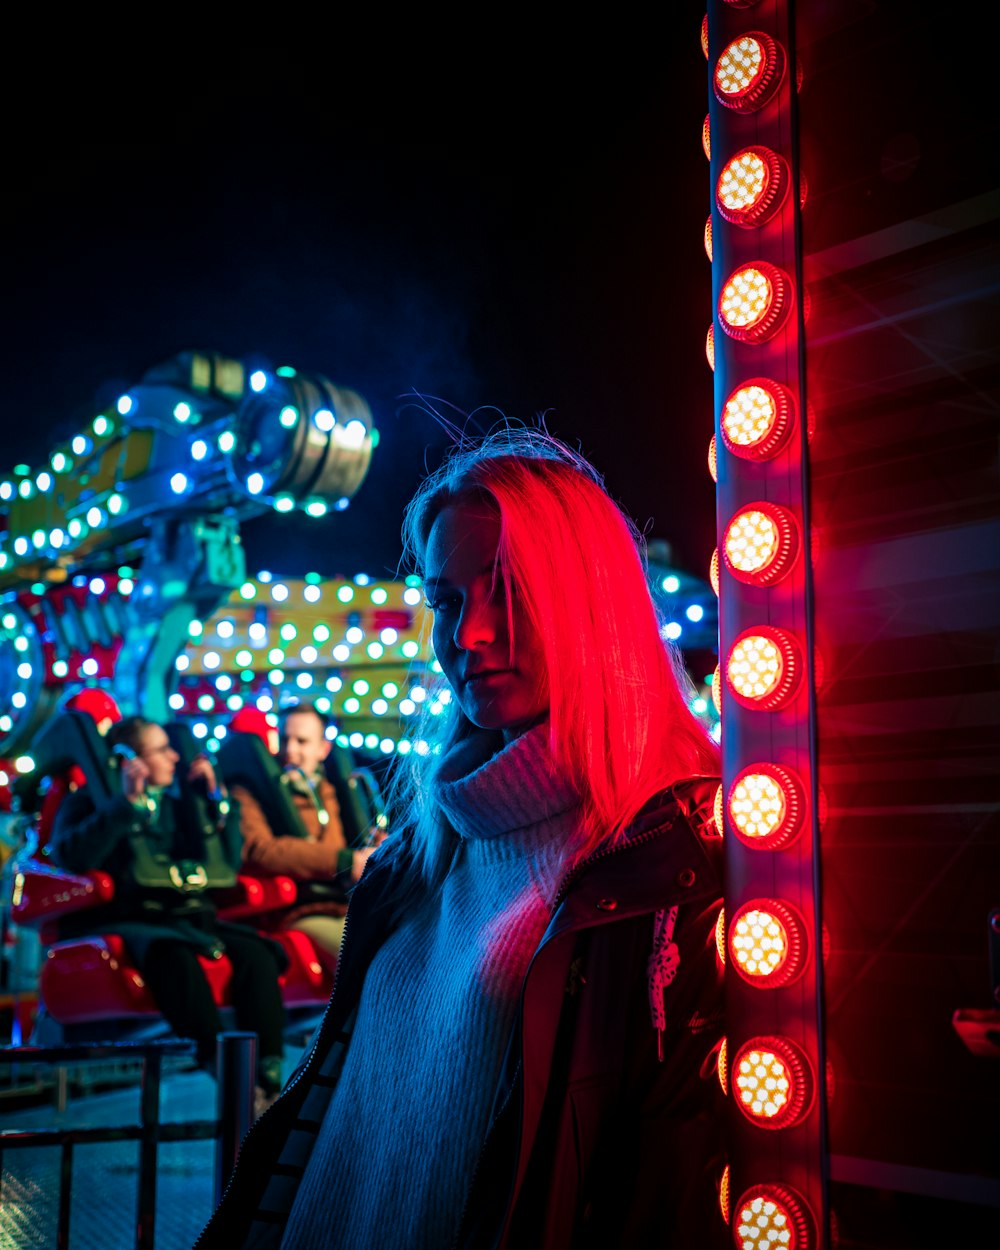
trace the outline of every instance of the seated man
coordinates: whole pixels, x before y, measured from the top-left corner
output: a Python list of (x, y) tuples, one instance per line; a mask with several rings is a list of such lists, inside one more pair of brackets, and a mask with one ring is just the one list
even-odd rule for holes
[[(258, 1109), (280, 1091), (284, 1014), (279, 979), (288, 962), (279, 944), (244, 925), (221, 921), (209, 896), (208, 839), (180, 820), (176, 768), (179, 758), (161, 724), (132, 715), (111, 726), (105, 738), (110, 752), (119, 757), (122, 794), (97, 807), (85, 785), (66, 794), (56, 815), (50, 843), (50, 858), (55, 865), (76, 873), (100, 869), (112, 875), (116, 892), (110, 903), (80, 913), (62, 922), (62, 937), (112, 931), (120, 935), (166, 1021), (178, 1036), (196, 1040), (198, 1062), (214, 1071), (216, 1037), (222, 1028), (219, 1013), (198, 956), (228, 957), (232, 967), (230, 997), (239, 1028), (258, 1033)], [(233, 878), (239, 845), (238, 812), (218, 789), (214, 771), (207, 757), (197, 757), (186, 780), (214, 798), (218, 838), (229, 864), (216, 855), (222, 870)]]
[(283, 927), (299, 929), (310, 937), (322, 962), (332, 974), (335, 969), (344, 927), (347, 890), (358, 881), (377, 841), (363, 848), (348, 848), (335, 790), (322, 765), (332, 746), (326, 735), (328, 719), (311, 704), (300, 704), (287, 711), (282, 721), (279, 756), (284, 768), (282, 783), (287, 786), (304, 827), (304, 837), (275, 836), (258, 801), (242, 786), (234, 784), (232, 794), (240, 809), (243, 844), (243, 872), (259, 876), (288, 876), (300, 883), (326, 883), (316, 890), (303, 889), (304, 900), (293, 907), (283, 921)]

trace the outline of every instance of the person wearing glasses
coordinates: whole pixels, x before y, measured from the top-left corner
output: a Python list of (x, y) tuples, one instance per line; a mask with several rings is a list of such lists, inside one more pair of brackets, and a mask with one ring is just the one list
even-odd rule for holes
[[(105, 804), (96, 805), (85, 785), (66, 794), (55, 817), (48, 855), (54, 864), (71, 872), (106, 871), (114, 881), (114, 895), (107, 904), (77, 913), (61, 922), (60, 937), (112, 931), (119, 934), (164, 1018), (177, 1036), (195, 1040), (198, 1064), (214, 1073), (217, 1035), (222, 1029), (220, 1014), (199, 957), (228, 958), (232, 969), (228, 992), (238, 1027), (258, 1033), (257, 1110), (262, 1110), (281, 1088), (285, 1017), (279, 978), (288, 963), (281, 946), (247, 926), (221, 920), (212, 897), (212, 880), (234, 883), (240, 844), (238, 808), (219, 787), (210, 759), (199, 754), (183, 779), (178, 774), (179, 757), (162, 725), (136, 714), (111, 726), (104, 738), (111, 758), (117, 761), (121, 792)], [(216, 824), (212, 839), (185, 817), (179, 800), (182, 785), (209, 797)]]

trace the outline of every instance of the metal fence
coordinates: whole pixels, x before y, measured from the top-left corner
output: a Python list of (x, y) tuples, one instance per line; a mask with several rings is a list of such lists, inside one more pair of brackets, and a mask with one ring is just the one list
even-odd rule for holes
[(233, 1168), (242, 1138), (252, 1122), (257, 1035), (250, 1032), (232, 1032), (219, 1035), (215, 1119), (163, 1122), (160, 1115), (160, 1095), (164, 1059), (194, 1055), (193, 1042), (171, 1039), (134, 1043), (108, 1043), (43, 1048), (30, 1046), (0, 1047), (0, 1063), (33, 1067), (41, 1065), (63, 1070), (70, 1065), (133, 1061), (142, 1065), (138, 1122), (96, 1127), (68, 1127), (25, 1131), (14, 1129), (0, 1131), (0, 1206), (3, 1202), (3, 1155), (6, 1150), (33, 1148), (59, 1149), (60, 1155), (55, 1250), (69, 1250), (74, 1148), (83, 1144), (135, 1141), (138, 1149), (138, 1178), (134, 1244), (137, 1250), (155, 1250), (155, 1227), (158, 1151), (161, 1144), (188, 1141), (215, 1140), (214, 1201), (219, 1200)]

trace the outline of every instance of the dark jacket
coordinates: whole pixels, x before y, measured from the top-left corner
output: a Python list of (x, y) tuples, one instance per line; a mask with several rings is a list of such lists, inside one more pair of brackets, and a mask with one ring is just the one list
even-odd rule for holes
[[(718, 1186), (724, 1167), (725, 1105), (715, 1072), (714, 1052), (722, 1035), (722, 972), (713, 935), (722, 900), (721, 847), (711, 817), (717, 779), (700, 779), (679, 785), (647, 805), (620, 845), (599, 852), (573, 870), (560, 887), (554, 914), (528, 969), (489, 1128), (455, 1250), (695, 1250), (722, 1250), (731, 1243), (718, 1206)], [(266, 1195), (268, 1180), (331, 1049), (346, 1046), (368, 963), (400, 914), (400, 900), (414, 883), (406, 849), (391, 838), (372, 857), (353, 896), (333, 995), (311, 1046), (280, 1098), (247, 1133), (235, 1171), (217, 1210), (196, 1244), (198, 1250), (234, 1250), (244, 1244), (259, 1207), (278, 1244), (284, 1215)], [(647, 985), (655, 917), (675, 907), (679, 967), (663, 994), (667, 1023), (661, 1038), (653, 1026)]]

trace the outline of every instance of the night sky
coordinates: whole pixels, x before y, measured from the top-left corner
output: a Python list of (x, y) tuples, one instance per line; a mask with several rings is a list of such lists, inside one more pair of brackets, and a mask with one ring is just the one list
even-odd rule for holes
[(676, 565), (705, 580), (715, 540), (714, 489), (705, 461), (712, 428), (712, 378), (703, 350), (711, 312), (710, 267), (701, 242), (709, 204), (709, 176), (700, 136), (707, 105), (708, 69), (698, 41), (704, 6), (685, 1), (670, 7), (670, 23), (574, 21), (573, 31), (502, 28), (394, 30), (391, 53), (377, 39), (377, 21), (365, 32), (266, 30), (237, 46), (186, 25), (171, 55), (73, 57), (58, 79), (59, 108), (8, 127), (6, 165), (16, 190), (8, 194), (3, 472), (23, 461), (35, 466), (152, 366), (193, 348), (319, 373), (364, 395), (382, 436), (367, 477), (347, 511), (312, 524), (300, 516), (269, 516), (242, 526), (250, 571), (386, 576), (397, 567), (401, 510), (426, 466), (436, 465), (449, 435), (427, 412), (434, 405), (457, 423), (486, 428), (501, 415), (531, 421), (544, 413), (548, 428), (588, 454), (647, 537), (670, 542)]

